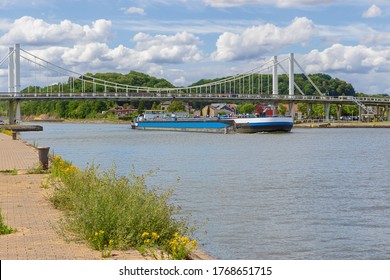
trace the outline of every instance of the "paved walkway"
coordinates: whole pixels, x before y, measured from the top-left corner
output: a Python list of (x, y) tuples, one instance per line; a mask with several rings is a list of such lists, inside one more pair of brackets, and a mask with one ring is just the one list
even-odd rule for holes
[(0, 133), (0, 170), (27, 170), (35, 168), (39, 166), (38, 153), (36, 149), (30, 145), (26, 145), (23, 141), (17, 140), (13, 140), (10, 136)]
[[(9, 235), (0, 235), (0, 259), (5, 260), (88, 260), (101, 259), (101, 253), (92, 249), (84, 243), (66, 242), (58, 233), (59, 226), (58, 222), (61, 216), (61, 212), (53, 208), (47, 198), (48, 190), (41, 187), (45, 179), (45, 175), (35, 174), (27, 174), (27, 171), (38, 167), (39, 163), (36, 149), (19, 140), (14, 140), (10, 137), (0, 133), (0, 171), (6, 170), (8, 172), (0, 172), (0, 209), (7, 225), (17, 230), (17, 232)], [(145, 259), (137, 250), (113, 251), (110, 259), (135, 260), (143, 260)], [(17, 176), (12, 174), (14, 170), (17, 170)]]

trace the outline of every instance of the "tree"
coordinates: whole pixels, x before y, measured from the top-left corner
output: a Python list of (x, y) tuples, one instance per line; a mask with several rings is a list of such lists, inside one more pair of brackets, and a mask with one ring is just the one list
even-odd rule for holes
[(153, 102), (151, 109), (153, 110), (157, 110), (158, 107), (156, 102)]
[(170, 112), (185, 112), (185, 106), (183, 102), (179, 101), (174, 101), (168, 106), (167, 110)]
[(249, 103), (245, 103), (241, 105), (240, 105), (238, 109), (240, 113), (241, 114), (252, 114), (256, 106), (253, 104)]
[(145, 106), (143, 102), (141, 101), (140, 100), (138, 107), (138, 111), (137, 109), (138, 114), (140, 114), (144, 112), (145, 110)]
[(282, 105), (284, 104), (279, 104), (278, 107), (279, 115), (281, 116), (285, 116), (287, 110), (285, 106)]

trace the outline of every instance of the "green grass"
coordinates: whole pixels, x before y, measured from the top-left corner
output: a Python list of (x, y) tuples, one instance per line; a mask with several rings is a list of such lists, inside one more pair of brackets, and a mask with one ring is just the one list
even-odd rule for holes
[[(146, 176), (118, 176), (113, 168), (103, 171), (92, 165), (80, 170), (57, 156), (53, 160), (51, 167), (52, 173), (52, 184), (55, 189), (50, 199), (55, 207), (65, 211), (65, 224), (64, 231), (69, 231), (87, 241), (94, 248), (101, 251), (103, 256), (107, 257), (112, 249), (121, 249), (138, 248), (141, 252), (154, 250), (163, 251), (171, 259), (186, 258), (192, 249), (196, 248), (196, 242), (185, 236), (192, 236), (196, 228), (188, 224), (188, 217), (178, 218), (179, 208), (170, 203), (172, 188), (166, 191), (148, 188), (145, 183)], [(174, 240), (184, 241), (178, 245)], [(154, 238), (147, 238), (150, 234)]]
[(14, 170), (1, 170), (0, 173), (15, 175), (18, 175), (18, 170), (16, 169), (12, 169)]
[(0, 210), (0, 235), (3, 235), (12, 233), (16, 231), (17, 230), (15, 230), (8, 226), (4, 224), (4, 220), (1, 212), (1, 208)]
[(13, 131), (9, 130), (0, 129), (0, 133), (2, 133), (7, 135), (12, 136), (12, 132)]

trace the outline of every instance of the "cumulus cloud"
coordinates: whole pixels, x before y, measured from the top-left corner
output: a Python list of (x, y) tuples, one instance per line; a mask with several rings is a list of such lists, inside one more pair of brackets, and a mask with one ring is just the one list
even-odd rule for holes
[(61, 56), (63, 63), (67, 65), (88, 64), (92, 67), (95, 66), (100, 66), (105, 55), (108, 53), (109, 49), (107, 45), (103, 43), (90, 43), (83, 45), (76, 45), (72, 48), (65, 50)]
[[(122, 45), (110, 46), (111, 36), (111, 21), (100, 19), (87, 25), (79, 25), (68, 20), (64, 20), (58, 23), (49, 23), (43, 20), (25, 16), (12, 22), (0, 21), (0, 28), (5, 30), (3, 34), (0, 33), (0, 47), (1, 53), (8, 53), (8, 47), (17, 42), (21, 44), (22, 48), (42, 59), (64, 68), (78, 73), (95, 72), (126, 72), (133, 70), (144, 72), (152, 75), (163, 76), (165, 66), (177, 64), (186, 64), (199, 61), (204, 58), (199, 46), (204, 43), (194, 34), (187, 32), (179, 32), (169, 35), (151, 35), (147, 33), (137, 33), (132, 39), (135, 47), (130, 47)], [(39, 66), (33, 66), (22, 58), (22, 67), (25, 71), (25, 75), (33, 75)], [(27, 84), (32, 77), (24, 77), (23, 81)], [(0, 70), (5, 71), (6, 65), (1, 65)], [(52, 73), (56, 78), (59, 73)], [(178, 77), (171, 76), (172, 80)], [(47, 78), (52, 74), (47, 73)], [(43, 84), (49, 81), (45, 80)]]
[(126, 14), (130, 14), (128, 15), (133, 14), (144, 15), (146, 14), (143, 8), (135, 7), (131, 7), (129, 8), (122, 8), (122, 11)]
[(379, 7), (374, 4), (374, 5), (371, 6), (368, 10), (364, 12), (362, 16), (365, 18), (371, 18), (378, 17), (382, 15), (382, 11)]
[(23, 44), (32, 45), (68, 44), (72, 44), (78, 42), (88, 42), (96, 40), (107, 41), (110, 39), (111, 21), (102, 19), (97, 20), (90, 25), (81, 25), (73, 23), (68, 20), (64, 20), (57, 24), (48, 23), (41, 19), (37, 19), (29, 16), (25, 16), (15, 20), (13, 23), (8, 24), (10, 30), (0, 37), (0, 44), (12, 44), (16, 42)]
[(183, 63), (193, 61), (198, 61), (202, 59), (202, 54), (198, 47), (201, 43), (200, 39), (191, 33), (184, 32), (180, 32), (172, 36), (162, 35), (151, 36), (150, 34), (140, 33), (136, 34), (133, 39), (136, 43), (135, 49), (143, 60), (146, 62), (161, 63)]
[(230, 7), (235, 7), (250, 4), (266, 4), (284, 8), (290, 7), (315, 6), (336, 2), (335, 0), (202, 0), (207, 5), (213, 7), (221, 8)]
[(282, 47), (295, 44), (302, 44), (308, 41), (315, 33), (315, 27), (313, 22), (304, 17), (302, 18), (295, 18), (289, 26), (285, 27), (279, 27), (272, 24), (268, 24), (252, 27), (245, 30), (239, 34), (228, 32), (223, 33), (218, 39), (216, 44), (217, 50), (212, 54), (213, 59), (220, 61), (227, 60), (235, 60), (255, 58), (266, 54), (274, 52)]
[(351, 46), (346, 46), (339, 44), (334, 44), (334, 45), (322, 51), (316, 50), (311, 51), (310, 53), (304, 56), (304, 61), (306, 66), (306, 70), (310, 73), (325, 72), (341, 72), (358, 73), (381, 72), (390, 71), (390, 47), (373, 47), (371, 48), (363, 45)]
[(57, 46), (55, 47), (41, 48), (29, 51), (38, 57), (65, 68), (71, 70), (81, 73), (94, 71), (98, 72), (118, 70), (119, 71), (128, 71), (131, 69), (148, 72), (153, 71), (161, 70), (161, 64), (179, 64), (202, 60), (203, 56), (197, 46), (202, 42), (197, 37), (192, 34), (182, 32), (170, 36), (160, 35), (153, 36), (145, 33), (139, 33), (132, 38), (136, 43), (136, 47), (132, 48), (120, 45), (111, 49), (105, 42), (90, 42), (76, 45), (69, 47), (63, 47)]

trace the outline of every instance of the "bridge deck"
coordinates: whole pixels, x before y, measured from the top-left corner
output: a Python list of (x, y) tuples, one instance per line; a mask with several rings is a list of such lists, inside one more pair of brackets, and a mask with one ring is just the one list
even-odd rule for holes
[(364, 97), (341, 96), (339, 97), (326, 96), (280, 95), (241, 94), (233, 94), (223, 93), (219, 94), (203, 93), (170, 93), (148, 92), (117, 92), (95, 93), (58, 93), (53, 92), (45, 93), (3, 93), (0, 93), (0, 100), (9, 101), (55, 100), (110, 100), (119, 101), (142, 100), (161, 100), (159, 101), (170, 100), (197, 101), (226, 102), (248, 101), (257, 102), (296, 103), (317, 103), (322, 104), (327, 103), (352, 105), (356, 105), (356, 101), (360, 102), (368, 106), (385, 105), (390, 105), (390, 98)]

